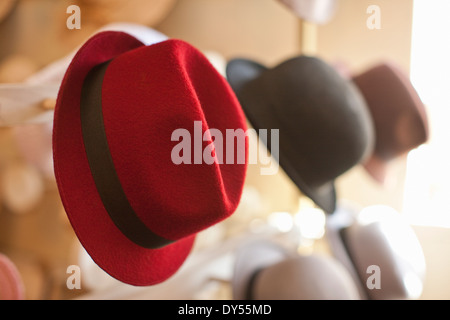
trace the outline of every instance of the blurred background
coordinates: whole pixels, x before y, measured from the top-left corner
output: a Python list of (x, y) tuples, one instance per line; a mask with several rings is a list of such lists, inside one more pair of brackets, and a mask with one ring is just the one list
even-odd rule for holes
[[(378, 205), (390, 206), (402, 214), (413, 227), (423, 248), (427, 264), (427, 276), (421, 299), (450, 299), (450, 241), (449, 166), (448, 85), (450, 81), (450, 41), (450, 20), (445, 16), (450, 10), (450, 3), (445, 0), (435, 0), (427, 6), (425, 0), (340, 0), (334, 15), (327, 24), (316, 25), (303, 21), (276, 0), (139, 0), (121, 1), (85, 0), (0, 0), (0, 83), (20, 83), (47, 66), (71, 53), (101, 27), (114, 22), (133, 22), (152, 28), (172, 38), (183, 39), (208, 54), (220, 71), (224, 71), (226, 61), (236, 57), (251, 58), (270, 66), (301, 53), (315, 55), (336, 66), (345, 66), (346, 73), (357, 74), (382, 61), (393, 61), (407, 71), (427, 107), (432, 130), (430, 142), (396, 160), (392, 165), (393, 175), (385, 186), (378, 185), (359, 165), (339, 178), (337, 184), (340, 201), (359, 207)], [(315, 209), (281, 170), (276, 176), (260, 176), (260, 165), (250, 165), (241, 205), (230, 219), (200, 234), (193, 254), (178, 275), (164, 284), (150, 288), (133, 288), (117, 282), (98, 269), (81, 247), (68, 221), (61, 203), (53, 174), (51, 146), (51, 122), (0, 127), (0, 250), (15, 263), (23, 279), (27, 299), (124, 298), (162, 299), (179, 298), (208, 299), (229, 299), (230, 253), (242, 237), (271, 230), (281, 237), (295, 237), (299, 228), (311, 223), (309, 241), (302, 242), (302, 250), (327, 251), (326, 245), (322, 243), (323, 212), (304, 222), (304, 209)], [(70, 30), (66, 27), (67, 7), (74, 4), (81, 8), (81, 28)], [(82, 289), (70, 290), (66, 285), (69, 265), (81, 266)], [(381, 10), (381, 29), (372, 30), (367, 27), (368, 9), (375, 1)], [(204, 269), (195, 268), (203, 263)], [(185, 287), (178, 287), (182, 280)]]

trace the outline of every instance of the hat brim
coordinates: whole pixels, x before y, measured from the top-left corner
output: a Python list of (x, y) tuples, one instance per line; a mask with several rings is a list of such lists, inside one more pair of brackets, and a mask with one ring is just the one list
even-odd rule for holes
[[(255, 101), (248, 101), (244, 98), (242, 93), (245, 86), (263, 74), (268, 68), (254, 61), (245, 59), (234, 59), (229, 62), (227, 66), (227, 79), (237, 96), (247, 117), (248, 120), (255, 130), (266, 129), (278, 129), (282, 130), (283, 126), (272, 112), (268, 106), (263, 100), (257, 101), (259, 99), (265, 99), (262, 97), (256, 97)], [(293, 157), (289, 154), (295, 150), (295, 146), (290, 145), (286, 140), (279, 144), (279, 156), (277, 160), (284, 171), (296, 185), (300, 191), (316, 203), (322, 209), (328, 213), (333, 213), (336, 209), (336, 191), (334, 182), (330, 182), (319, 187), (315, 188), (307, 185), (303, 180), (300, 174), (297, 172), (295, 164), (290, 161)]]
[(374, 154), (372, 156), (368, 158), (366, 162), (363, 165), (364, 168), (375, 181), (381, 185), (385, 185), (386, 183), (386, 179), (388, 175), (388, 171), (389, 163), (388, 161), (384, 161)]
[(184, 262), (192, 249), (195, 239), (195, 235), (185, 238), (163, 248), (159, 249), (146, 249), (137, 245), (123, 235), (121, 231), (114, 225), (103, 205), (93, 179), (85, 151), (81, 128), (80, 111), (80, 104), (82, 88), (85, 77), (93, 67), (116, 57), (121, 54), (145, 45), (132, 36), (122, 32), (108, 31), (97, 34), (86, 42), (76, 54), (67, 70), (61, 85), (55, 110), (53, 136), (53, 154), (55, 175), (62, 202), (72, 226), (80, 242), (94, 261), (107, 273), (118, 280), (134, 286), (145, 286), (154, 285), (164, 281), (174, 274)]
[(231, 86), (235, 93), (239, 94), (243, 87), (249, 82), (259, 77), (264, 71), (269, 70), (265, 66), (254, 61), (246, 59), (233, 59), (228, 63), (226, 68), (227, 78)]
[(293, 256), (291, 253), (281, 246), (268, 240), (254, 240), (254, 241), (247, 243), (238, 249), (236, 253), (235, 260), (234, 271), (232, 281), (232, 285), (233, 299), (238, 300), (248, 300), (249, 287), (251, 284), (251, 280), (256, 273), (261, 270)]
[(357, 271), (350, 257), (342, 237), (343, 231), (354, 223), (356, 218), (356, 208), (349, 206), (345, 206), (341, 204), (333, 215), (327, 218), (326, 225), (326, 230), (325, 232), (328, 246), (329, 246), (332, 256), (348, 271), (354, 282), (362, 299), (368, 299), (367, 293), (360, 279)]

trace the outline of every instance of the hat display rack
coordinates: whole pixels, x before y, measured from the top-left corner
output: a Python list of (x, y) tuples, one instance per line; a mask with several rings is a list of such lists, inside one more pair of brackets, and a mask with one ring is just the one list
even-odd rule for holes
[[(349, 170), (361, 164), (382, 187), (389, 162), (428, 141), (427, 113), (414, 89), (397, 66), (385, 63), (357, 75), (343, 74), (318, 57), (318, 27), (329, 23), (338, 10), (339, 0), (275, 0), (299, 20), (301, 55), (270, 67), (251, 60), (229, 57), (228, 61), (214, 51), (200, 51), (186, 42), (171, 39), (150, 26), (159, 24), (176, 6), (176, 0), (156, 1), (159, 10), (140, 10), (139, 16), (130, 1), (79, 0), (79, 4), (88, 9), (86, 17), (99, 26), (83, 43), (64, 56), (40, 68), (25, 57), (16, 56), (0, 67), (0, 131), (4, 137), (1, 142), (12, 153), (0, 165), (0, 221), (21, 221), (0, 227), (0, 231), (27, 253), (30, 247), (20, 238), (27, 232), (33, 233), (32, 223), (44, 231), (57, 225), (64, 238), (55, 248), (63, 253), (64, 261), (69, 261), (85, 270), (83, 290), (67, 293), (65, 264), (4, 254), (0, 242), (0, 300), (70, 298), (83, 299), (237, 299), (417, 299), (423, 287), (425, 267), (422, 249), (410, 229), (397, 221), (376, 221), (369, 227), (358, 224), (360, 213), (368, 212), (353, 202), (350, 207), (343, 206), (332, 182)], [(169, 242), (142, 250), (125, 230), (119, 235), (105, 217), (113, 217), (109, 211), (92, 220), (85, 215), (89, 206), (102, 207), (88, 196), (99, 189), (100, 180), (86, 178), (96, 156), (74, 160), (74, 154), (64, 149), (69, 140), (77, 147), (88, 144), (86, 136), (75, 139), (75, 133), (88, 129), (76, 127), (67, 115), (77, 108), (73, 93), (78, 90), (85, 95), (78, 72), (82, 70), (91, 81), (86, 71), (111, 59), (115, 62), (103, 69), (120, 78), (130, 60), (141, 61), (140, 69), (144, 69), (146, 58), (173, 57), (180, 53), (180, 58), (169, 63), (192, 64), (200, 68), (215, 92), (222, 95), (223, 108), (241, 105), (228, 111), (229, 116), (220, 119), (205, 107), (206, 120), (203, 126), (229, 121), (227, 125), (246, 129), (244, 118), (255, 128), (270, 128), (265, 120), (256, 125), (265, 114), (253, 111), (264, 104), (263, 100), (252, 101), (252, 93), (260, 92), (258, 80), (280, 94), (280, 106), (301, 100), (326, 107), (313, 117), (336, 111), (345, 128), (342, 134), (330, 129), (328, 139), (335, 138), (348, 143), (340, 146), (348, 152), (338, 168), (331, 168), (330, 162), (337, 163), (340, 155), (320, 139), (310, 152), (321, 146), (327, 149), (328, 159), (322, 163), (314, 160), (323, 175), (315, 180), (298, 170), (302, 151), (307, 150), (307, 144), (292, 152), (281, 153), (280, 165), (301, 194), (297, 212), (284, 215), (290, 231), (277, 224), (285, 212), (275, 212), (266, 219), (257, 219), (263, 199), (244, 184), (245, 168), (224, 169), (219, 175), (228, 181), (209, 206), (217, 209), (215, 220), (200, 216), (194, 219), (198, 227), (187, 227), (192, 220), (186, 219), (177, 232), (165, 226), (173, 220), (160, 221), (159, 234), (165, 234)], [(398, 138), (403, 144), (379, 157), (374, 153), (381, 130), (376, 120), (378, 105), (392, 103), (415, 109), (408, 117), (401, 109), (391, 127), (399, 125), (416, 134)], [(359, 264), (370, 260), (364, 249), (385, 257), (383, 267), (393, 271), (389, 275), (392, 285), (378, 296), (368, 296), (359, 282)], [(392, 251), (392, 243), (380, 240), (381, 228), (398, 228), (414, 244), (415, 264)], [(231, 237), (226, 236), (227, 219), (232, 215), (244, 217), (251, 210), (252, 221)], [(99, 244), (106, 241), (108, 232), (113, 240), (108, 252), (121, 247), (124, 260), (146, 267), (133, 268), (115, 263), (118, 252), (108, 256)], [(396, 101), (379, 101), (373, 98), (383, 89), (376, 85), (390, 81), (398, 94)], [(288, 97), (281, 95), (300, 83), (312, 93), (316, 87), (330, 100), (314, 101), (314, 97), (299, 92)], [(307, 292), (286, 285), (294, 281), (301, 286), (313, 278), (318, 269), (324, 276)], [(318, 233), (310, 237), (300, 219), (308, 215), (307, 219), (320, 220)], [(402, 286), (401, 275), (414, 275), (420, 289), (413, 292)], [(0, 21), (13, 11), (17, 1), (4, 1), (0, 6)], [(120, 118), (140, 126), (138, 117), (120, 117), (110, 112), (109, 125)], [(43, 213), (50, 193), (61, 195), (51, 201), (56, 214)], [(303, 117), (298, 108), (293, 110), (279, 108), (277, 117), (285, 111), (288, 118)], [(128, 169), (110, 140), (112, 156), (124, 166), (118, 174)], [(105, 78), (101, 84), (114, 93), (114, 79)], [(200, 191), (201, 182), (195, 180), (195, 171), (185, 174)], [(98, 224), (109, 226), (103, 234), (92, 237)], [(167, 172), (174, 180), (182, 175), (169, 166)], [(282, 119), (272, 127), (285, 125), (292, 131), (295, 126)], [(310, 254), (325, 245), (328, 256)], [(194, 85), (195, 93), (208, 102), (207, 94)], [(332, 127), (332, 118), (315, 123)], [(315, 79), (297, 77), (301, 73), (317, 75)], [(137, 190), (132, 204), (138, 203), (142, 194)], [(187, 106), (186, 95), (179, 94), (180, 103)], [(363, 242), (377, 242), (374, 247), (360, 246)], [(42, 248), (40, 254), (49, 258), (49, 249)], [(69, 182), (76, 176), (81, 177), (79, 185)], [(118, 14), (134, 22), (119, 22)], [(188, 120), (196, 110), (180, 116)], [(37, 284), (27, 292), (27, 281)], [(124, 152), (131, 154), (134, 146), (130, 144)], [(43, 243), (57, 242), (49, 235)], [(164, 204), (163, 193), (154, 197)], [(193, 82), (201, 80), (190, 70)], [(145, 212), (148, 195), (140, 208)], [(151, 161), (151, 156), (143, 152), (143, 159)], [(85, 198), (86, 207), (75, 204)], [(324, 282), (333, 289), (324, 291)], [(150, 2), (138, 0), (142, 7)], [(192, 192), (188, 201), (196, 201)], [(279, 214), (276, 223), (269, 220)], [(146, 166), (135, 159), (141, 169)], [(48, 225), (40, 216), (52, 221)], [(279, 274), (290, 275), (280, 280)], [(200, 239), (194, 247), (195, 235)], [(95, 87), (93, 79), (88, 87)], [(183, 194), (171, 193), (179, 198)], [(121, 140), (117, 135), (117, 147)]]

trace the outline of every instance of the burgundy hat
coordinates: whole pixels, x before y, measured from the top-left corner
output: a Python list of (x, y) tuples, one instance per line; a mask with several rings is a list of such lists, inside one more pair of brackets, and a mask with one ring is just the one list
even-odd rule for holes
[(385, 182), (389, 162), (403, 155), (426, 142), (429, 136), (428, 121), (425, 107), (411, 82), (401, 69), (393, 64), (382, 63), (353, 78), (354, 82), (364, 96), (372, 116), (375, 128), (376, 142), (374, 151), (364, 166), (374, 179), (381, 183)]
[(0, 300), (24, 300), (24, 289), (22, 280), (19, 272), (14, 264), (6, 255), (0, 254)]
[[(178, 143), (171, 140), (173, 132), (178, 129), (186, 129), (194, 138), (194, 121), (202, 122), (202, 134), (212, 127), (224, 133), (226, 129), (246, 130), (245, 117), (233, 92), (226, 81), (197, 49), (181, 40), (170, 40), (147, 46), (128, 34), (121, 32), (108, 31), (97, 34), (85, 43), (75, 56), (66, 73), (59, 92), (55, 112), (53, 139), (54, 167), (60, 195), (69, 219), (81, 243), (95, 262), (110, 275), (123, 282), (137, 286), (154, 285), (167, 279), (177, 271), (190, 253), (197, 233), (229, 217), (235, 210), (241, 198), (247, 164), (175, 164), (170, 154)], [(203, 147), (211, 145), (213, 141), (203, 141)], [(247, 140), (243, 147), (247, 156)]]

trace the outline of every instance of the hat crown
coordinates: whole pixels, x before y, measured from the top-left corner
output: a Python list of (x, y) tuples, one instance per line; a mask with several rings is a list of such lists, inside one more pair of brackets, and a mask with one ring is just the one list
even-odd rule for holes
[[(175, 130), (186, 129), (194, 137), (194, 122), (198, 121), (202, 122), (202, 133), (211, 128), (220, 129), (223, 133), (227, 129), (245, 129), (245, 122), (237, 100), (226, 82), (201, 53), (183, 41), (177, 40), (170, 40), (148, 47), (140, 47), (117, 57), (110, 64), (105, 74), (102, 89), (102, 100), (105, 131), (114, 165), (124, 191), (132, 208), (148, 228), (158, 235), (171, 240), (177, 240), (196, 233), (226, 218), (233, 213), (240, 199), (246, 168), (246, 164), (185, 164), (177, 165), (172, 162), (171, 151), (178, 142), (172, 141), (172, 135)], [(212, 142), (207, 140), (202, 146)]]
[(229, 216), (237, 206), (245, 179), (246, 165), (176, 165), (172, 162), (171, 153), (174, 143), (171, 138), (173, 130), (182, 128), (191, 133), (194, 121), (200, 121), (202, 131), (214, 127), (219, 130), (245, 127), (245, 119), (235, 96), (224, 79), (198, 50), (179, 40), (171, 40), (147, 47), (140, 41), (124, 32), (107, 31), (96, 34), (79, 49), (66, 71), (58, 96), (54, 114), (53, 149), (55, 174), (60, 195), (69, 219), (80, 242), (95, 262), (111, 276), (128, 284), (140, 286), (154, 285), (167, 279), (179, 269), (191, 251), (197, 232)]
[(309, 256), (299, 256), (286, 259), (263, 269), (256, 277), (253, 288), (253, 294), (257, 300), (271, 300), (275, 299), (286, 300), (359, 300), (359, 295), (357, 289), (350, 275), (345, 268), (329, 257), (324, 255), (313, 255)]
[(374, 136), (372, 123), (364, 100), (352, 83), (344, 79), (330, 66), (318, 58), (301, 56), (289, 60), (272, 69), (265, 71), (258, 80), (263, 87), (272, 106), (273, 112), (280, 124), (280, 149), (287, 148), (295, 148), (298, 152), (290, 153), (294, 157), (279, 160), (294, 163), (298, 172), (306, 183), (315, 188), (333, 180), (363, 160), (372, 149)]
[(420, 145), (428, 140), (428, 125), (425, 107), (415, 89), (405, 73), (392, 63), (383, 63), (373, 67), (366, 71), (354, 77), (353, 80), (366, 101), (374, 123), (376, 135), (375, 153), (381, 158), (385, 160), (391, 159)]

